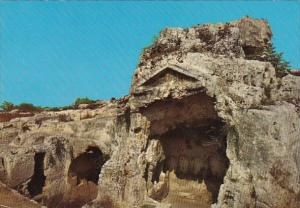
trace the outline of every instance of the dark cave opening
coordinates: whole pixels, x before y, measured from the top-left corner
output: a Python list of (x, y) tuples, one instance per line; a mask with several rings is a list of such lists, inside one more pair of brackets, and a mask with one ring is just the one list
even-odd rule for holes
[(81, 154), (73, 160), (72, 161), (69, 168), (69, 176), (73, 177), (75, 176), (76, 177), (77, 185), (79, 184), (81, 180), (85, 179), (86, 181), (90, 181), (94, 183), (94, 184), (98, 184), (99, 176), (102, 166), (106, 160), (105, 159), (102, 153), (98, 147), (88, 147), (86, 151), (85, 152)]
[(67, 208), (78, 208), (89, 202), (93, 200), (97, 197), (98, 191), (98, 187), (99, 175), (104, 164), (109, 158), (105, 155), (102, 152), (98, 147), (94, 146), (89, 146), (86, 151), (80, 154), (75, 158), (71, 162), (68, 172), (68, 179), (69, 189), (64, 200), (62, 207)]
[(28, 191), (31, 197), (37, 196), (38, 195), (42, 193), (44, 185), (45, 185), (45, 180), (46, 178), (44, 174), (44, 163), (45, 153), (43, 152), (39, 152), (41, 153), (36, 153), (34, 157), (34, 173), (29, 183), (28, 184)]
[[(148, 189), (150, 197), (156, 200), (169, 203), (176, 208), (183, 207), (187, 208), (198, 207), (208, 207), (217, 201), (219, 190), (229, 165), (229, 161), (226, 155), (227, 135), (227, 129), (226, 125), (218, 116), (214, 106), (214, 99), (204, 94), (200, 94), (176, 100), (160, 101), (145, 109), (144, 113), (151, 122), (150, 139), (159, 143), (162, 149), (163, 159), (157, 162), (155, 167), (151, 169), (152, 173), (145, 173), (145, 179), (153, 184)], [(150, 171), (148, 167), (145, 171)]]
[(199, 183), (205, 183), (207, 190), (211, 195), (212, 204), (217, 201), (220, 186), (223, 182), (223, 179), (226, 173), (229, 163), (229, 161), (226, 156), (226, 134), (224, 134), (221, 124), (215, 126), (195, 128), (181, 127), (161, 135), (159, 139), (165, 155), (165, 160), (158, 163), (156, 168), (152, 177), (152, 182), (159, 181), (160, 174), (163, 173), (173, 172), (178, 179), (183, 180), (190, 180)]

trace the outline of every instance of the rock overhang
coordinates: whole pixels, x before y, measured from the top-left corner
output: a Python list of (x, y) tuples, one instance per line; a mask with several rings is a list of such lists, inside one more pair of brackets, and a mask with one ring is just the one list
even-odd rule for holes
[[(232, 94), (236, 99), (236, 106), (242, 108), (254, 107), (268, 99), (264, 93), (266, 89), (275, 90), (278, 84), (278, 80), (275, 75), (275, 69), (270, 63), (266, 62), (246, 60), (242, 58), (212, 57), (199, 53), (188, 53), (181, 63), (171, 58), (159, 64), (151, 70), (146, 71), (141, 71), (143, 79), (133, 84), (131, 88), (130, 105), (132, 109), (146, 106), (153, 102), (170, 97), (179, 98), (197, 93), (204, 92), (211, 97), (215, 97), (217, 102), (223, 102), (226, 97), (232, 97)], [(157, 76), (169, 69), (182, 76), (181, 81), (177, 78), (172, 82), (170, 77), (168, 80), (153, 82), (153, 78), (162, 79)], [(153, 84), (144, 85), (150, 80)], [(273, 96), (271, 91), (269, 96)], [(177, 68), (181, 69), (181, 71), (175, 69)]]

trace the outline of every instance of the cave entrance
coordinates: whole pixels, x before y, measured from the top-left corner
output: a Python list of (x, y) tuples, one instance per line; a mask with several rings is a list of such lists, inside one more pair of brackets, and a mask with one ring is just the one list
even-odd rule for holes
[(106, 162), (108, 158), (103, 154), (99, 148), (94, 146), (91, 146), (87, 148), (85, 152), (81, 154), (77, 157), (72, 160), (69, 167), (68, 176), (68, 181), (70, 188), (65, 198), (63, 206), (64, 208), (71, 207), (73, 208), (80, 207), (90, 201), (91, 201), (97, 197), (98, 190), (97, 183), (98, 185), (99, 176), (102, 166)]
[(93, 184), (98, 184), (99, 176), (102, 166), (104, 162), (102, 153), (99, 148), (95, 147), (88, 147), (86, 151), (78, 156), (71, 162), (69, 170), (69, 176), (74, 177), (76, 177), (76, 185), (77, 185), (83, 180), (89, 181), (95, 183)]
[(161, 101), (153, 104), (142, 112), (151, 121), (150, 132), (150, 142), (154, 142), (158, 143), (157, 153), (161, 159), (151, 169), (148, 165), (147, 182), (147, 187), (149, 196), (158, 201), (169, 203), (175, 208), (185, 207), (186, 208), (209, 207), (216, 202), (219, 193), (219, 189), (228, 168), (229, 161), (226, 155), (226, 142), (227, 130), (226, 126), (218, 116), (214, 106), (214, 99), (204, 94), (198, 94), (186, 98)]
[(44, 185), (45, 185), (45, 180), (46, 178), (44, 174), (44, 163), (45, 153), (43, 152), (39, 153), (36, 153), (34, 157), (34, 173), (29, 183), (28, 184), (28, 191), (31, 197), (34, 197), (42, 193)]

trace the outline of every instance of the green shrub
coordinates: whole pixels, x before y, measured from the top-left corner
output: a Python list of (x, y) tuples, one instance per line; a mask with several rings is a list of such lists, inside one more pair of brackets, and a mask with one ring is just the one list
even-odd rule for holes
[(65, 110), (74, 109), (74, 106), (72, 105), (68, 105), (70, 106), (55, 107), (42, 107), (43, 110), (48, 111), (60, 111)]
[(32, 105), (34, 104), (26, 103), (22, 103), (17, 106), (15, 107), (21, 111), (28, 112), (34, 112), (43, 110), (39, 107)]
[(15, 109), (25, 112), (33, 112), (40, 111), (43, 109), (40, 107), (32, 105), (34, 104), (26, 103), (22, 103), (18, 105), (14, 105), (13, 103), (6, 101), (4, 101), (0, 106), (0, 108), (6, 111), (10, 111), (14, 109)]
[(90, 104), (95, 103), (95, 101), (90, 99), (86, 97), (82, 98), (77, 98), (74, 103), (74, 106), (77, 107), (81, 104)]
[(4, 101), (0, 106), (0, 108), (6, 111), (10, 111), (14, 109), (15, 107), (16, 106), (12, 103), (7, 101)]
[(43, 107), (43, 110), (48, 111), (58, 111), (61, 110), (57, 107)]
[(272, 43), (270, 44), (266, 51), (263, 52), (264, 61), (268, 61), (268, 62), (272, 63), (272, 64), (277, 71), (277, 72), (282, 73), (286, 73), (291, 70), (290, 66), (288, 61), (284, 60), (282, 52), (276, 52), (276, 50)]

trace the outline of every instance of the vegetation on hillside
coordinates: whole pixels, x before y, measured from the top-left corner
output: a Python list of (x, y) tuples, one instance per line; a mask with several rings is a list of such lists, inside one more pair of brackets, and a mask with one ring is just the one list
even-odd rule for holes
[(274, 67), (276, 71), (276, 75), (280, 77), (282, 77), (288, 74), (291, 70), (291, 68), (289, 62), (284, 59), (283, 54), (282, 52), (277, 52), (276, 49), (272, 43), (268, 43), (270, 44), (264, 49), (266, 50), (262, 51), (255, 52), (255, 50), (248, 54), (246, 54), (246, 59), (263, 61), (266, 62), (270, 62)]
[(13, 104), (12, 102), (4, 101), (0, 106), (1, 109), (5, 111), (9, 111), (17, 109), (18, 110), (24, 112), (32, 112), (41, 111), (42, 109), (42, 108), (38, 106), (34, 106), (33, 104), (27, 103), (22, 103), (18, 105)]
[(28, 103), (22, 103), (16, 106), (16, 107), (19, 111), (26, 112), (35, 112), (42, 111), (42, 107), (33, 105), (34, 104)]
[(87, 97), (82, 97), (84, 98), (77, 98), (74, 103), (74, 107), (76, 108), (77, 107), (81, 104), (92, 104), (96, 102), (95, 100), (92, 100)]
[(4, 101), (0, 106), (1, 109), (6, 111), (10, 111), (14, 109), (15, 107), (16, 106), (12, 103), (7, 101)]
[(0, 109), (7, 111), (18, 110), (22, 112), (39, 112), (44, 110), (47, 111), (56, 111), (72, 109), (76, 109), (81, 104), (92, 104), (96, 102), (95, 100), (89, 99), (88, 97), (84, 97), (82, 98), (77, 98), (72, 105), (65, 106), (59, 107), (44, 107), (36, 106), (30, 103), (22, 103), (18, 105), (13, 104), (12, 102), (6, 101), (2, 102), (0, 105)]
[(272, 63), (272, 64), (279, 74), (279, 75), (283, 75), (288, 73), (291, 69), (290, 67), (290, 63), (283, 58), (283, 53), (281, 52), (277, 52), (276, 49), (273, 44), (270, 44), (268, 48), (264, 51), (262, 56), (264, 59), (264, 61), (268, 61), (268, 62)]

